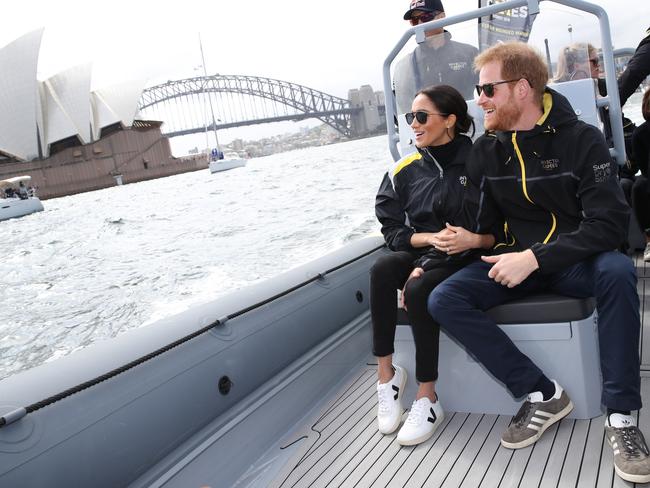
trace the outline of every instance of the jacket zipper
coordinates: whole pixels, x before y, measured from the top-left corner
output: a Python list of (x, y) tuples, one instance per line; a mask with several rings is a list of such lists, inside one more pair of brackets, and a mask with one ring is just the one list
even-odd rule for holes
[[(429, 150), (429, 148), (425, 148), (425, 150), (429, 156), (433, 161), (438, 168), (440, 173), (440, 177), (441, 183), (444, 179), (444, 173), (443, 169), (436, 159), (431, 153)], [(440, 196), (438, 203), (440, 205), (442, 205), (442, 192), (444, 188), (444, 185), (441, 185)]]
[[(522, 187), (525, 198), (532, 204), (537, 205), (529, 196), (527, 191), (526, 174), (525, 166), (524, 162), (523, 157), (518, 146), (516, 138), (516, 132), (513, 132), (512, 137), (512, 141), (514, 149), (520, 164), (522, 179)], [(556, 217), (553, 212), (549, 211), (550, 215), (551, 213), (552, 222), (550, 231), (546, 237), (543, 241), (544, 244), (548, 243), (549, 240), (555, 231), (556, 229), (557, 221)]]

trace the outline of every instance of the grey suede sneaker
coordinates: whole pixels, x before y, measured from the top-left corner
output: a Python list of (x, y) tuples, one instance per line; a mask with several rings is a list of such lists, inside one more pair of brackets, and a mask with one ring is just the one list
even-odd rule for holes
[(611, 414), (606, 421), (605, 430), (607, 439), (613, 450), (615, 470), (619, 477), (627, 481), (635, 483), (645, 483), (650, 482), (650, 453), (646, 444), (643, 434), (633, 423), (633, 421), (628, 420), (629, 416), (625, 416), (618, 414)]
[(538, 440), (546, 429), (570, 413), (573, 408), (573, 404), (566, 393), (558, 383), (553, 380), (556, 388), (555, 395), (549, 401), (543, 401), (542, 392), (531, 393), (511, 422), (509, 426), (502, 436), (501, 443), (504, 447), (511, 449), (519, 449), (532, 444)]

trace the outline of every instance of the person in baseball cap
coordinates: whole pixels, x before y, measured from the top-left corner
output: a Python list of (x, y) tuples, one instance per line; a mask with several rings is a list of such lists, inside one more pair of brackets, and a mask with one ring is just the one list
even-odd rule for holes
[(411, 20), (414, 18), (413, 14), (418, 12), (426, 14), (433, 14), (431, 19), (440, 13), (444, 12), (444, 8), (440, 0), (412, 0), (410, 4), (410, 8), (404, 15), (404, 20)]
[[(478, 81), (477, 75), (473, 70), (473, 61), (478, 52), (476, 47), (452, 40), (452, 34), (441, 27), (425, 29), (425, 40), (419, 43), (411, 53), (404, 56), (396, 63), (393, 78), (397, 109), (400, 114), (409, 111), (413, 100), (418, 91), (429, 86), (444, 84), (452, 86), (458, 90), (466, 100), (473, 99), (474, 86)], [(402, 18), (414, 26), (445, 18), (445, 11), (441, 0), (409, 0), (409, 8)]]

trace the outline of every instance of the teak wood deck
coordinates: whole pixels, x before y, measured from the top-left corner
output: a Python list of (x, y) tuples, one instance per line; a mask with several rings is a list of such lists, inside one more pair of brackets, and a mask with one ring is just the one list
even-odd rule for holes
[[(307, 422), (295, 439), (300, 445), (270, 485), (277, 487), (460, 487), (467, 488), (490, 487), (523, 487), (600, 488), (636, 486), (622, 480), (614, 474), (611, 449), (604, 438), (604, 416), (588, 420), (565, 419), (549, 429), (536, 444), (520, 450), (509, 450), (500, 446), (500, 436), (512, 416), (471, 414), (447, 412), (445, 421), (429, 441), (414, 447), (402, 447), (396, 441), (396, 435), (381, 435), (376, 429), (376, 369), (369, 355), (367, 364), (340, 390), (320, 413)], [(637, 268), (642, 324), (640, 347), (641, 353), (642, 397), (646, 408), (634, 413), (643, 432), (650, 436), (650, 295), (650, 263), (645, 264), (638, 254), (635, 258)]]

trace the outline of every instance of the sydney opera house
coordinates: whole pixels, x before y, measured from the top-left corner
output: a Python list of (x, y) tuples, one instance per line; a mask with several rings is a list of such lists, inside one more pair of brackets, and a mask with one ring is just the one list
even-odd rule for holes
[(37, 68), (43, 28), (22, 36), (0, 49), (0, 71), (4, 74), (0, 78), (0, 179), (18, 175), (30, 175), (41, 196), (46, 198), (102, 188), (119, 184), (150, 179), (205, 167), (205, 161), (177, 159), (171, 156), (169, 140), (160, 135), (161, 122), (137, 119), (137, 108), (145, 80), (131, 81), (96, 90), (91, 90), (91, 64), (85, 64), (68, 69), (41, 81), (37, 79)]

